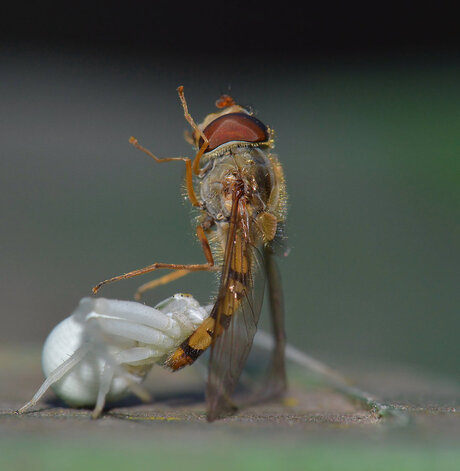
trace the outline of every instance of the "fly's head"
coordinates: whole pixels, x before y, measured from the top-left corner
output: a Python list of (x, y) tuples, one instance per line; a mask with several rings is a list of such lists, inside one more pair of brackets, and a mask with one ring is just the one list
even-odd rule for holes
[[(208, 157), (225, 152), (227, 148), (236, 145), (257, 146), (262, 145), (273, 146), (273, 131), (267, 126), (254, 116), (254, 112), (251, 108), (242, 106), (236, 103), (234, 99), (228, 95), (223, 95), (216, 101), (216, 105), (219, 110), (206, 116), (204, 120), (198, 126), (208, 141), (207, 147), (203, 156)], [(191, 136), (190, 141), (194, 144), (196, 148), (201, 148), (204, 143), (203, 138), (200, 133), (195, 131)]]

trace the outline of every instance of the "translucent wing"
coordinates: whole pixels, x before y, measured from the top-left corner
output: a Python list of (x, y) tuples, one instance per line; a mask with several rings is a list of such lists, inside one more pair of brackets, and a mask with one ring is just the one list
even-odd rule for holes
[(266, 384), (264, 388), (264, 398), (270, 398), (275, 397), (283, 394), (286, 389), (287, 385), (285, 363), (285, 355), (286, 339), (284, 325), (284, 319), (285, 315), (283, 294), (280, 274), (276, 263), (274, 254), (271, 247), (265, 247), (265, 266), (268, 280), (269, 294), (270, 311), (274, 341), (274, 346)]
[(224, 257), (223, 271), (218, 296), (211, 315), (216, 320), (212, 345), (207, 388), (208, 420), (211, 421), (235, 411), (236, 407), (231, 398), (234, 392), (252, 346), (254, 336), (256, 332), (263, 301), (265, 281), (265, 269), (263, 248), (254, 246), (248, 238), (250, 220), (239, 198), (234, 197), (232, 211)]

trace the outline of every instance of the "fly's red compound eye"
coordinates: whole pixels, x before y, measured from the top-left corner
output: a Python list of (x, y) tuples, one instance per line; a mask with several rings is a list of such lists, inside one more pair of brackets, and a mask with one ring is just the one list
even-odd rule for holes
[[(221, 145), (231, 141), (240, 141), (254, 143), (267, 141), (269, 138), (267, 127), (260, 121), (254, 117), (243, 113), (229, 113), (218, 118), (213, 121), (205, 128), (203, 132), (209, 142), (206, 152), (211, 151)], [(200, 147), (204, 143), (201, 137), (197, 146)]]

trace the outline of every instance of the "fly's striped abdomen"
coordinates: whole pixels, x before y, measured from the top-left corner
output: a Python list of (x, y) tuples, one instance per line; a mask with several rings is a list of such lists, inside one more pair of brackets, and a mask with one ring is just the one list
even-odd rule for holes
[(166, 365), (172, 369), (177, 370), (187, 365), (191, 364), (212, 344), (213, 338), (220, 336), (223, 332), (230, 324), (232, 317), (240, 305), (242, 298), (251, 287), (251, 280), (249, 267), (251, 266), (251, 260), (247, 252), (245, 242), (238, 234), (235, 239), (230, 263), (228, 267), (228, 272), (223, 274), (226, 281), (226, 288), (224, 292), (220, 293), (208, 319), (203, 322), (188, 339), (185, 340), (180, 346), (166, 361)]

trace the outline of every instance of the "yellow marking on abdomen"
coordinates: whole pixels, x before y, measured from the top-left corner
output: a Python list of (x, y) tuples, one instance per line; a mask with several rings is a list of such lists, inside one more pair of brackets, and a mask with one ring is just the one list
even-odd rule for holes
[[(246, 246), (239, 235), (235, 238), (234, 255), (229, 268), (228, 277), (228, 290), (225, 294), (224, 298), (214, 307), (209, 318), (204, 321), (181, 345), (166, 361), (166, 365), (175, 370), (191, 364), (210, 346), (214, 338), (220, 336), (229, 325), (234, 314), (238, 308), (245, 291), (250, 287), (249, 268), (249, 262), (246, 252)], [(216, 319), (219, 319), (219, 324), (216, 328)]]

